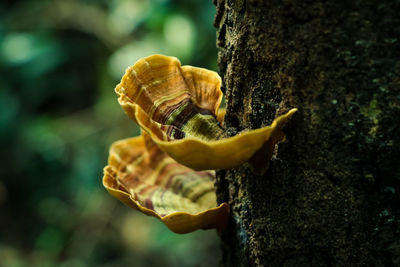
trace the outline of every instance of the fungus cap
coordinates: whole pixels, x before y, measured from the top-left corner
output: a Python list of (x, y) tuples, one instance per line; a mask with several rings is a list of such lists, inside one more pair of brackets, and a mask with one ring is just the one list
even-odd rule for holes
[(208, 171), (196, 172), (176, 162), (156, 146), (144, 131), (141, 136), (117, 141), (111, 145), (109, 159), (109, 165), (104, 168), (103, 184), (110, 194), (129, 206), (151, 216), (158, 218), (171, 230), (176, 233), (187, 233), (199, 229), (217, 228), (220, 232), (226, 224), (229, 211), (228, 203), (223, 203), (218, 206), (214, 189), (215, 171)]
[[(176, 161), (195, 170), (225, 169), (235, 167), (250, 160), (257, 151), (264, 147), (269, 149), (260, 155), (267, 164), (272, 154), (271, 149), (284, 138), (282, 128), (290, 117), (298, 110), (294, 109), (275, 119), (271, 125), (258, 129), (244, 131), (233, 137), (226, 137), (226, 131), (218, 121), (221, 117), (218, 112), (222, 97), (222, 93), (220, 89), (221, 79), (216, 72), (190, 66), (182, 66), (177, 58), (160, 55), (153, 55), (139, 60), (132, 66), (128, 68), (120, 83), (114, 90), (119, 96), (118, 101), (130, 118), (137, 122), (143, 130), (147, 132), (158, 146)], [(267, 168), (261, 168), (263, 173)]]

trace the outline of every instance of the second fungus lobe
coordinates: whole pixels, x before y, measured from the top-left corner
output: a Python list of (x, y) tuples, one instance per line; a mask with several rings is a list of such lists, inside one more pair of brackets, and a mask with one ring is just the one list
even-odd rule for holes
[(146, 132), (142, 132), (142, 136), (125, 139), (113, 143), (110, 149), (109, 164), (104, 170), (103, 184), (110, 193), (127, 205), (144, 213), (158, 218), (172, 230), (177, 233), (187, 233), (199, 229), (215, 228), (221, 229), (225, 226), (229, 210), (227, 203), (217, 204), (214, 188), (215, 176), (215, 171), (195, 171), (178, 163), (157, 147)]

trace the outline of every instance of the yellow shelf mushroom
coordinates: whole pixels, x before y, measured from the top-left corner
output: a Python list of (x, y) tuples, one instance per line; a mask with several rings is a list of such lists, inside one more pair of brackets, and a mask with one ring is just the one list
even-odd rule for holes
[(128, 68), (115, 90), (119, 96), (118, 101), (130, 118), (137, 122), (142, 129), (142, 133), (140, 137), (126, 139), (115, 142), (110, 148), (109, 163), (104, 170), (103, 184), (111, 194), (129, 206), (146, 214), (156, 217), (166, 224), (168, 228), (177, 233), (186, 233), (199, 229), (217, 228), (221, 232), (227, 222), (230, 206), (226, 203), (217, 205), (214, 188), (215, 170), (236, 167), (248, 161), (255, 174), (263, 174), (266, 170), (275, 145), (284, 139), (283, 126), (297, 110), (293, 109), (273, 121), (271, 125), (258, 129), (244, 131), (233, 137), (227, 137), (222, 123), (225, 110), (219, 108), (222, 98), (222, 93), (220, 89), (221, 79), (216, 72), (190, 66), (182, 66), (177, 58), (160, 55), (154, 55), (138, 60), (133, 66)]
[[(282, 128), (290, 117), (298, 110), (294, 109), (275, 119), (271, 125), (259, 129), (244, 131), (233, 137), (226, 137), (225, 131), (217, 119), (218, 112), (222, 97), (222, 93), (220, 89), (221, 79), (216, 72), (190, 66), (182, 66), (177, 58), (160, 55), (153, 55), (139, 60), (132, 66), (128, 68), (120, 83), (114, 90), (119, 96), (118, 101), (128, 115), (144, 129), (161, 149), (178, 162), (195, 170), (225, 169), (238, 166), (250, 160), (255, 153), (262, 148), (265, 143), (270, 142), (269, 148), (273, 146), (284, 138)], [(265, 158), (264, 162), (268, 162), (270, 158)], [(273, 153), (266, 153), (269, 157)]]
[(142, 132), (142, 136), (121, 140), (113, 143), (110, 149), (109, 164), (104, 170), (103, 184), (109, 192), (112, 195), (127, 205), (146, 214), (160, 219), (168, 228), (177, 233), (187, 233), (199, 229), (215, 228), (222, 230), (227, 222), (229, 207), (226, 202), (218, 206), (214, 189), (215, 171), (203, 171), (197, 172), (178, 163), (170, 157), (157, 146), (146, 133)]

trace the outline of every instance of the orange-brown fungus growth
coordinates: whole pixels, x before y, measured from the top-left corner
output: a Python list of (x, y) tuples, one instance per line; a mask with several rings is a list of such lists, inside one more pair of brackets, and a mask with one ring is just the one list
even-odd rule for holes
[(218, 206), (214, 189), (215, 171), (203, 171), (197, 172), (178, 163), (161, 150), (157, 146), (144, 131), (141, 136), (117, 141), (110, 147), (109, 164), (104, 170), (103, 184), (112, 195), (131, 207), (144, 213), (159, 218), (168, 228), (177, 233), (187, 233), (199, 229), (216, 228), (220, 230), (225, 226), (229, 210), (229, 206), (225, 203)]
[[(188, 66), (181, 66), (178, 58), (159, 55), (154, 55), (139, 60), (127, 70), (120, 83), (115, 90), (119, 97), (119, 102), (129, 116), (138, 123), (143, 130), (147, 132), (158, 146), (176, 161), (195, 170), (211, 170), (232, 168), (250, 160), (254, 154), (263, 147), (268, 149), (261, 154), (261, 161), (269, 162), (273, 147), (285, 137), (281, 129), (296, 109), (292, 109), (287, 113), (275, 119), (271, 125), (259, 129), (245, 131), (233, 137), (226, 138), (225, 131), (219, 122), (218, 110), (222, 99), (222, 93), (220, 89), (221, 80), (217, 73), (205, 69)], [(267, 168), (262, 168), (264, 172)]]

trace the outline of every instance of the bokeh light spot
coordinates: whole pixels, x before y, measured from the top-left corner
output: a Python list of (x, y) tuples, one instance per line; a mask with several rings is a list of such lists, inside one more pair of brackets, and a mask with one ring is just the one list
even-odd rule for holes
[(26, 62), (30, 60), (33, 56), (35, 55), (31, 52), (35, 50), (35, 44), (34, 39), (31, 34), (19, 33), (14, 33), (6, 36), (3, 41), (1, 45), (1, 53), (3, 58), (7, 61), (12, 64), (18, 64)]
[(164, 25), (164, 37), (168, 46), (171, 55), (177, 56), (183, 60), (187, 60), (192, 51), (193, 47), (195, 33), (195, 29), (191, 21), (187, 18), (181, 15), (170, 15), (167, 19)]

